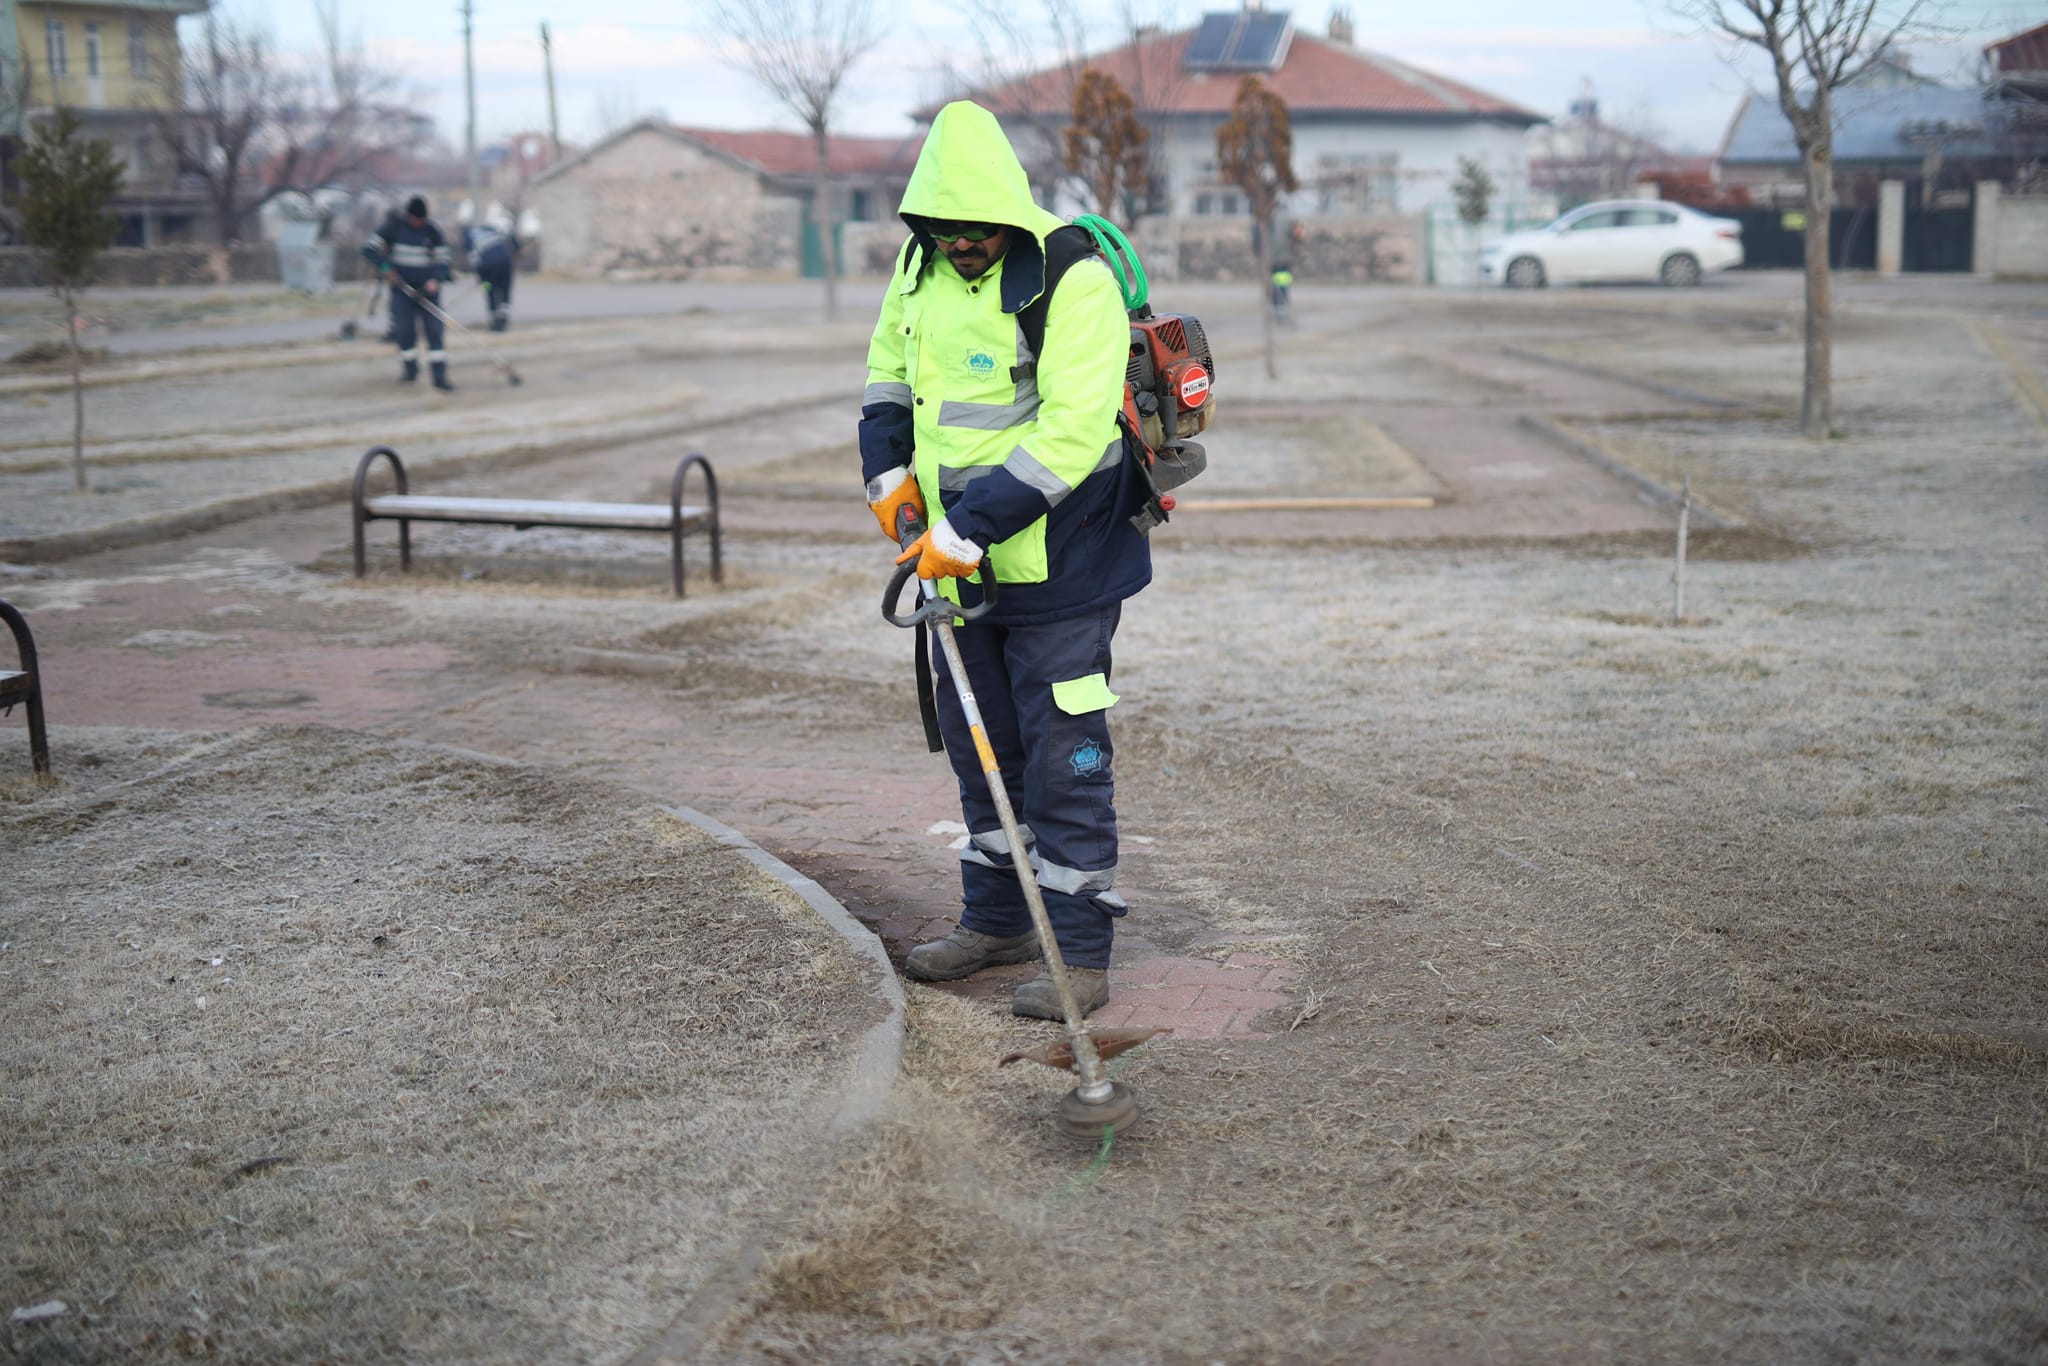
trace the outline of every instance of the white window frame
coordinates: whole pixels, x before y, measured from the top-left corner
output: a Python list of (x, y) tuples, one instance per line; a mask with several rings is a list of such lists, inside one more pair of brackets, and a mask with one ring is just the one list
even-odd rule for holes
[(130, 18), (128, 25), (128, 47), (130, 76), (137, 78), (145, 78), (149, 75), (148, 25), (142, 18)]
[(87, 73), (88, 78), (96, 79), (102, 76), (100, 24), (88, 21), (83, 24)]
[(46, 63), (52, 76), (59, 78), (68, 76), (68, 41), (65, 20), (50, 17), (46, 22), (45, 34), (46, 40)]

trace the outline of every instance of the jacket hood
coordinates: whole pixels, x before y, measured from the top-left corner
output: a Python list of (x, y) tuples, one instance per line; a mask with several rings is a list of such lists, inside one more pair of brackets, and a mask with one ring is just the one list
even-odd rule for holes
[(935, 117), (908, 183), (899, 211), (908, 225), (921, 234), (924, 219), (988, 222), (1022, 229), (1040, 241), (1065, 222), (1034, 202), (1026, 173), (994, 114), (969, 100), (946, 104)]

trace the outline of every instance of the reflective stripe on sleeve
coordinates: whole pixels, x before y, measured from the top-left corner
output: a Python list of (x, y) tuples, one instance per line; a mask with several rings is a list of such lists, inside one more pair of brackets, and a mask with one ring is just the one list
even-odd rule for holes
[(907, 408), (912, 407), (912, 393), (909, 384), (900, 382), (874, 382), (865, 386), (863, 404), (888, 403)]
[[(1055, 507), (1073, 491), (1073, 487), (1039, 462), (1024, 445), (1020, 444), (1011, 453), (1002, 466), (1021, 482), (1043, 494), (1050, 505)], [(1108, 444), (1090, 475), (1114, 468), (1123, 455), (1122, 437), (1120, 436)]]
[(1050, 505), (1057, 506), (1072, 491), (1072, 487), (1039, 462), (1021, 443), (1011, 453), (1002, 466), (1021, 482), (1043, 494)]
[(994, 473), (1000, 467), (989, 465), (958, 467), (941, 465), (939, 469), (939, 483), (942, 490), (950, 492), (963, 492), (976, 480)]

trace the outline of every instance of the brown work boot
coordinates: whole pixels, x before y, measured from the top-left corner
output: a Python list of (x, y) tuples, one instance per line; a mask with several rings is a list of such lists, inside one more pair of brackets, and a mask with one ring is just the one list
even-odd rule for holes
[[(1012, 996), (1012, 1010), (1015, 1015), (1064, 1023), (1064, 1011), (1049, 969), (1042, 967), (1038, 975), (1015, 989)], [(1107, 970), (1067, 966), (1066, 975), (1081, 1013), (1084, 1017), (1108, 1003), (1110, 996)]]
[(946, 938), (917, 946), (905, 957), (905, 971), (912, 977), (925, 981), (947, 981), (967, 977), (985, 968), (1035, 960), (1041, 956), (1035, 931), (1014, 937), (996, 937), (957, 926)]

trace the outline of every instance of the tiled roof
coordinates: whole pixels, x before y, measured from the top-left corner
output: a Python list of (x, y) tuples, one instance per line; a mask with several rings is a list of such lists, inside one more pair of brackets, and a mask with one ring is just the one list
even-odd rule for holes
[[(809, 134), (764, 130), (735, 130), (669, 125), (669, 131), (719, 151), (773, 176), (805, 176), (814, 173), (815, 151)], [(923, 137), (881, 138), (834, 135), (828, 139), (828, 166), (836, 174), (875, 175), (897, 172), (907, 175), (914, 162)]]
[[(1832, 92), (1834, 162), (1918, 163), (1926, 154), (1927, 143), (1914, 135), (1924, 133), (1942, 135), (1944, 155), (1961, 158), (1996, 156), (1998, 151), (1986, 138), (1987, 109), (1983, 92), (1932, 85), (1860, 87), (1852, 84)], [(1802, 160), (1790, 125), (1774, 99), (1744, 97), (1724, 142), (1721, 157), (1724, 164), (1798, 166)]]
[[(1493, 117), (1526, 124), (1542, 123), (1544, 117), (1468, 85), (1415, 68), (1390, 57), (1296, 31), (1279, 71), (1258, 73), (1294, 114)], [(1141, 105), (1177, 114), (1224, 115), (1229, 111), (1241, 79), (1241, 73), (1187, 73), (1182, 60), (1193, 29), (1147, 36), (1087, 60), (1085, 65), (1115, 77)], [(1062, 111), (1072, 76), (1056, 67), (976, 94), (974, 98), (998, 114)], [(937, 110), (918, 112), (926, 120)]]
[(1984, 50), (1998, 72), (2035, 72), (2048, 71), (2048, 23), (1987, 45)]
[[(808, 177), (814, 173), (815, 154), (810, 135), (772, 130), (735, 130), (677, 126), (652, 116), (620, 129), (578, 154), (547, 168), (534, 183), (546, 183), (604, 156), (614, 146), (639, 133), (651, 132), (713, 152), (760, 174), (781, 178)], [(828, 144), (828, 163), (831, 174), (852, 176), (893, 175), (907, 179), (923, 141), (922, 131), (905, 137), (883, 138), (832, 135)]]

